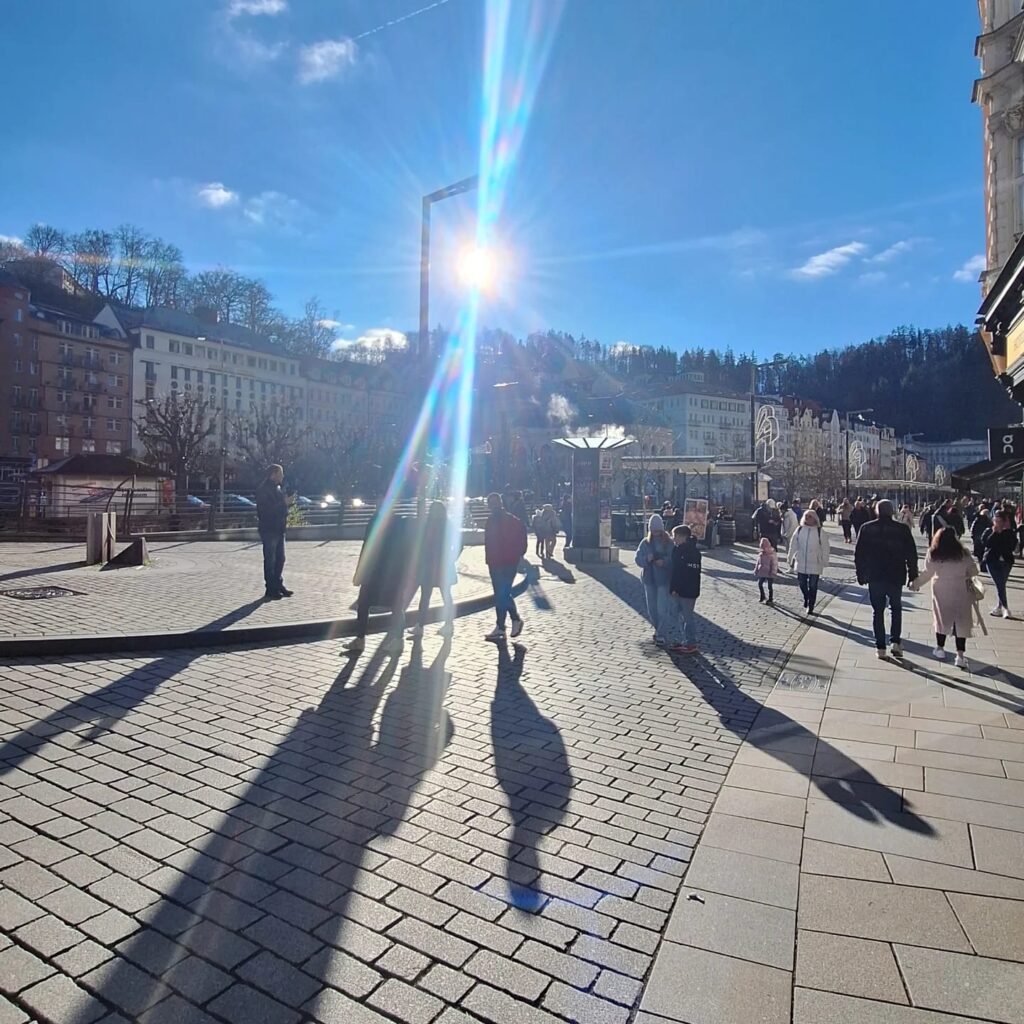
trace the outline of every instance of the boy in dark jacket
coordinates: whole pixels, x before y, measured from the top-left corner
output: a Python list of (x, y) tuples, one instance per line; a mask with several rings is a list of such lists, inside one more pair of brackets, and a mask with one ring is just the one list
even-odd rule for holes
[(701, 574), (701, 553), (689, 527), (681, 524), (672, 530), (674, 546), (672, 553), (672, 567), (670, 585), (670, 595), (682, 627), (683, 640), (669, 648), (675, 653), (690, 654), (697, 653), (695, 613), (695, 603), (700, 594)]

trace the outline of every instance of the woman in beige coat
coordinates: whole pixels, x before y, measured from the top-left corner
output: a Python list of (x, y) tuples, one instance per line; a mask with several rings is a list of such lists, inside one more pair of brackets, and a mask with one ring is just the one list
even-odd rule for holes
[(972, 556), (963, 547), (952, 528), (946, 526), (935, 533), (925, 560), (923, 572), (908, 586), (917, 592), (928, 580), (932, 580), (932, 606), (936, 645), (933, 654), (939, 660), (946, 659), (945, 643), (948, 634), (954, 635), (956, 650), (955, 667), (966, 669), (968, 665), (965, 655), (967, 638), (971, 637), (974, 606), (968, 587), (968, 581), (980, 572)]

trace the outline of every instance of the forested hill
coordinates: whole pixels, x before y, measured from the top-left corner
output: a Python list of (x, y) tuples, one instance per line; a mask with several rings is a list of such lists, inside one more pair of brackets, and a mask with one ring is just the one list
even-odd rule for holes
[[(842, 411), (872, 408), (865, 418), (894, 427), (897, 433), (922, 432), (929, 441), (984, 437), (986, 428), (1021, 421), (1021, 411), (996, 381), (986, 351), (977, 333), (962, 325), (937, 329), (897, 328), (885, 336), (839, 349), (827, 349), (811, 356), (788, 357), (782, 352), (773, 357), (786, 363), (758, 371), (758, 391), (765, 394), (796, 395)], [(577, 341), (560, 334), (561, 345), (568, 341), (576, 360), (601, 366), (630, 385), (642, 380), (661, 379), (691, 372), (703, 373), (705, 384), (742, 392), (750, 389), (752, 356), (736, 356), (733, 351), (697, 348), (676, 352), (666, 347), (655, 349), (620, 344), (607, 347), (585, 339)], [(527, 347), (540, 340), (537, 336), (527, 341)]]

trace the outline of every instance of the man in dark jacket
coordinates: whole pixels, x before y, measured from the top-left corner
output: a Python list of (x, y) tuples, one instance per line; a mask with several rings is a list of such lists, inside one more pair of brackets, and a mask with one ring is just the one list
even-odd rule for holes
[(855, 503), (850, 519), (854, 534), (855, 539), (859, 537), (860, 531), (866, 523), (872, 520), (873, 516), (871, 511), (860, 498)]
[(873, 613), (873, 627), (878, 657), (884, 660), (886, 653), (884, 613), (888, 601), (891, 613), (891, 652), (894, 658), (903, 658), (901, 639), (902, 619), (902, 590), (905, 584), (915, 579), (918, 574), (918, 560), (917, 549), (909, 526), (894, 520), (892, 502), (883, 499), (876, 504), (877, 520), (865, 522), (860, 531), (855, 550), (855, 563), (858, 582), (868, 586)]
[(507, 615), (512, 619), (511, 635), (513, 639), (522, 633), (523, 621), (518, 612), (512, 593), (512, 588), (520, 562), (528, 547), (528, 538), (525, 524), (518, 518), (505, 511), (501, 494), (494, 492), (488, 495), (487, 502), (490, 514), (485, 526), (485, 556), (495, 597), (496, 627), (485, 639), (495, 643), (503, 643), (506, 637), (505, 626)]
[(676, 653), (691, 654), (697, 653), (695, 614), (695, 603), (700, 594), (702, 559), (700, 550), (689, 526), (679, 525), (672, 532), (674, 547), (672, 553), (672, 563), (670, 583), (670, 596), (681, 623), (683, 635), (682, 642), (674, 644), (669, 649)]
[(265, 588), (265, 600), (273, 600), (292, 596), (292, 592), (283, 585), (283, 568), (285, 561), (285, 534), (289, 501), (281, 486), (284, 474), (283, 467), (277, 463), (268, 467), (264, 479), (256, 490), (257, 513), (259, 534), (262, 542)]
[(965, 531), (965, 524), (962, 516), (952, 500), (948, 500), (942, 508), (933, 514), (933, 532), (943, 528), (952, 528), (959, 539)]

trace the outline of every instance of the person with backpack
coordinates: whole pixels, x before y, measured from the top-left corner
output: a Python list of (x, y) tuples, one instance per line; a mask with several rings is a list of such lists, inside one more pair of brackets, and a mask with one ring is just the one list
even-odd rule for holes
[(483, 639), (496, 643), (503, 643), (506, 638), (506, 618), (512, 617), (511, 636), (515, 640), (521, 633), (525, 624), (518, 612), (512, 592), (513, 585), (520, 563), (528, 548), (528, 538), (525, 525), (519, 518), (506, 511), (500, 493), (493, 492), (487, 496), (487, 503), (490, 514), (485, 525), (485, 559), (488, 567), (495, 600), (496, 628)]
[(647, 536), (640, 542), (635, 555), (635, 564), (641, 568), (648, 616), (654, 630), (653, 642), (660, 647), (668, 646), (671, 609), (669, 587), (671, 579), (673, 542), (666, 530), (663, 517), (657, 513), (650, 517)]
[(788, 563), (791, 568), (795, 565), (805, 608), (808, 614), (814, 614), (820, 577), (829, 562), (830, 554), (830, 544), (828, 536), (824, 530), (816, 513), (809, 510), (804, 513), (802, 523), (794, 537), (788, 556)]
[(695, 603), (700, 594), (702, 562), (701, 552), (689, 526), (681, 525), (675, 527), (672, 534), (673, 544), (671, 568), (670, 593), (675, 613), (681, 625), (682, 642), (674, 644), (669, 649), (674, 653), (690, 655), (698, 652), (695, 616)]
[[(1006, 585), (1015, 560), (1016, 537), (1012, 522), (1005, 512), (999, 510), (992, 521), (992, 525), (983, 535), (980, 542), (981, 555), (979, 559), (981, 566), (991, 577), (997, 593), (997, 603), (990, 613), (995, 617), (1010, 618), (1007, 598)], [(979, 513), (976, 522), (983, 518)]]
[(955, 662), (956, 668), (967, 669), (966, 642), (972, 635), (972, 619), (977, 614), (974, 577), (978, 576), (978, 567), (971, 555), (964, 549), (953, 528), (947, 526), (936, 530), (924, 564), (924, 570), (909, 586), (918, 592), (928, 580), (932, 582), (932, 610), (936, 644), (933, 654), (936, 659), (945, 660), (945, 643), (948, 635), (953, 634), (956, 648)]
[(860, 532), (855, 550), (855, 564), (858, 583), (867, 585), (873, 613), (872, 623), (878, 659), (886, 658), (885, 608), (888, 602), (891, 617), (890, 630), (890, 651), (893, 657), (899, 659), (903, 657), (902, 638), (902, 592), (904, 585), (914, 580), (918, 574), (918, 561), (917, 548), (910, 527), (903, 522), (894, 519), (892, 502), (883, 499), (876, 504), (876, 520), (865, 523)]

